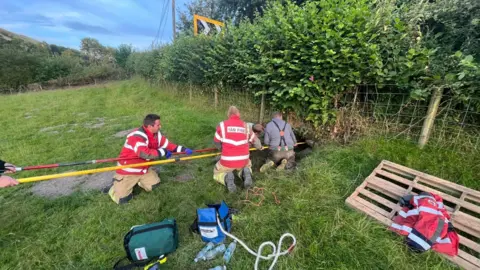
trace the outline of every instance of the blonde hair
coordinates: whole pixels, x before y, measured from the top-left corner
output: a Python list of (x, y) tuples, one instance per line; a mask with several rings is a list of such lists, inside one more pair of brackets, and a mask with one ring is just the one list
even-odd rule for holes
[(239, 115), (240, 113), (240, 112), (237, 107), (233, 106), (230, 106), (228, 110), (227, 115), (229, 117), (233, 115)]

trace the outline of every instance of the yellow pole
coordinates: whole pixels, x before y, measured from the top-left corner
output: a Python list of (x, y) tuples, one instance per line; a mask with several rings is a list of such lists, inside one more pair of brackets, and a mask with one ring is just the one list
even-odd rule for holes
[[(148, 162), (119, 166), (116, 166), (94, 169), (72, 172), (61, 173), (48, 175), (17, 179), (18, 182), (23, 183), (27, 183), (32, 182), (49, 180), (59, 178), (75, 176), (112, 171), (119, 169), (141, 167), (172, 163), (179, 161), (185, 161), (204, 158), (216, 156), (222, 153), (214, 153), (212, 154), (207, 154), (195, 156), (172, 159), (160, 160)], [(248, 150), (252, 151), (257, 150), (256, 148), (251, 148)], [(261, 150), (269, 148), (265, 146)], [(303, 143), (297, 143), (302, 145)]]
[(221, 154), (219, 153), (212, 154), (208, 154), (181, 158), (177, 159), (172, 159), (160, 160), (148, 162), (119, 166), (115, 166), (95, 169), (93, 169), (73, 172), (69, 172), (49, 175), (33, 177), (18, 179), (17, 181), (21, 183), (25, 183), (32, 182), (49, 180), (59, 178), (75, 176), (112, 171), (119, 169), (139, 167), (156, 165), (163, 164), (173, 163), (177, 161), (183, 161), (204, 158), (208, 157), (212, 157)]

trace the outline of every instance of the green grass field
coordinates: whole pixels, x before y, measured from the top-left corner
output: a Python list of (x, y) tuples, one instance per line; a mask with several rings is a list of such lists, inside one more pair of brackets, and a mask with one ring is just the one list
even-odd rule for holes
[[(400, 238), (375, 221), (346, 207), (344, 201), (383, 158), (480, 190), (480, 157), (459, 155), (443, 150), (427, 148), (421, 152), (412, 142), (377, 138), (365, 138), (347, 146), (326, 143), (300, 162), (298, 170), (290, 174), (273, 172), (265, 175), (256, 174), (256, 186), (264, 187), (267, 192), (263, 206), (257, 207), (244, 203), (245, 191), (230, 195), (212, 179), (213, 159), (164, 166), (169, 170), (160, 174), (162, 185), (151, 193), (139, 192), (128, 205), (116, 206), (108, 196), (97, 191), (83, 192), (79, 191), (70, 196), (53, 199), (35, 196), (30, 191), (32, 183), (0, 190), (0, 269), (110, 269), (117, 260), (123, 256), (123, 235), (134, 225), (159, 221), (169, 217), (176, 217), (180, 232), (179, 250), (170, 256), (162, 269), (207, 269), (221, 263), (220, 259), (209, 262), (194, 264), (193, 259), (203, 244), (198, 236), (189, 232), (189, 227), (195, 217), (195, 210), (208, 202), (226, 201), (230, 206), (241, 210), (233, 225), (233, 233), (255, 249), (264, 241), (277, 241), (283, 233), (290, 232), (297, 237), (298, 244), (292, 255), (279, 258), (277, 269), (455, 269), (453, 265), (433, 252), (418, 255), (407, 251)], [(116, 157), (125, 141), (112, 135), (117, 132), (139, 126), (144, 114), (159, 113), (162, 118), (162, 129), (172, 141), (197, 149), (212, 146), (215, 125), (224, 118), (226, 107), (216, 111), (201, 99), (191, 103), (175, 96), (171, 92), (152, 88), (142, 81), (132, 80), (76, 90), (60, 90), (0, 97), (0, 141), (0, 157), (19, 166)], [(254, 259), (239, 245), (227, 269), (253, 269)], [(186, 172), (194, 174), (194, 180), (182, 183), (174, 180), (175, 176)], [(23, 172), (14, 176), (19, 178), (50, 173), (58, 170)], [(281, 203), (276, 204), (270, 192), (275, 192)], [(267, 262), (262, 262), (262, 269), (268, 269)]]

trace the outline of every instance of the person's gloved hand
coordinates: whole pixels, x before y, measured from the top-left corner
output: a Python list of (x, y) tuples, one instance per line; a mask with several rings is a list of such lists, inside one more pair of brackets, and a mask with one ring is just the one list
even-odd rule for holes
[(186, 155), (191, 155), (193, 152), (194, 151), (188, 148), (186, 148), (185, 151)]
[(172, 152), (168, 150), (165, 149), (165, 153), (166, 151), (165, 155), (166, 159), (168, 159), (172, 156)]
[(8, 163), (5, 163), (5, 173), (15, 173), (16, 171), (16, 166), (12, 164)]
[(12, 164), (4, 162), (5, 161), (0, 160), (0, 173), (15, 173), (16, 171), (16, 166)]

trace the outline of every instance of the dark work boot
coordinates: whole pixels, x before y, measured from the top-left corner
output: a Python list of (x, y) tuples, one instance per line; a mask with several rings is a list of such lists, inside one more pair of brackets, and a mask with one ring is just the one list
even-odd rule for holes
[(250, 188), (253, 184), (253, 181), (251, 172), (249, 168), (243, 168), (243, 173), (242, 171), (244, 183), (244, 188), (246, 189)]
[(234, 172), (230, 172), (226, 174), (225, 179), (225, 184), (227, 188), (230, 193), (235, 193), (236, 191), (236, 186), (234, 182), (235, 177), (233, 173)]

